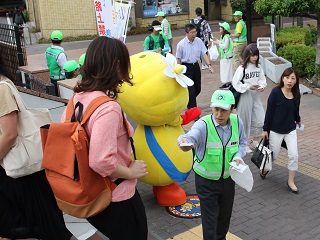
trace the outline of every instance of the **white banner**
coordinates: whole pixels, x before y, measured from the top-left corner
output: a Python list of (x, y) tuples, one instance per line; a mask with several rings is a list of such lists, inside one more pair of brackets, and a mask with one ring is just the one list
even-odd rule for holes
[(106, 36), (116, 38), (124, 42), (126, 37), (127, 30), (132, 2), (126, 2), (122, 1), (118, 2), (113, 0), (94, 0), (96, 16), (98, 32), (99, 36)]

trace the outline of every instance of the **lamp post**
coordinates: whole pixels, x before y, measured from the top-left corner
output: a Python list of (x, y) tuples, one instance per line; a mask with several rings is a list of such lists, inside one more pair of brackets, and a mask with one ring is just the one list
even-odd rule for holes
[(247, 41), (249, 45), (252, 41), (252, 25), (251, 10), (252, 0), (246, 0), (246, 18), (247, 34)]

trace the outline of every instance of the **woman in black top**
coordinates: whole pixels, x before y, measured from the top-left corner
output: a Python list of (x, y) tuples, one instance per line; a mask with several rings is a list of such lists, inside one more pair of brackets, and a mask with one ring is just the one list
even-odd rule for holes
[[(298, 194), (298, 189), (294, 182), (295, 173), (298, 168), (298, 154), (297, 141), (296, 128), (301, 126), (301, 121), (299, 113), (300, 98), (299, 85), (299, 75), (291, 66), (283, 72), (278, 85), (272, 91), (269, 96), (263, 129), (262, 138), (269, 138), (270, 143), (270, 147), (273, 152), (273, 158), (275, 159), (278, 157), (282, 141), (285, 140), (288, 151), (288, 163), (289, 175), (287, 183), (288, 188), (294, 193)], [(261, 173), (261, 177), (264, 178), (267, 172)]]

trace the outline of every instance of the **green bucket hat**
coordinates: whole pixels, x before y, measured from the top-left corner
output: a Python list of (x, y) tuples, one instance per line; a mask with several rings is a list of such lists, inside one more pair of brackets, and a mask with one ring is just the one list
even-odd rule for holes
[(57, 41), (61, 40), (60, 41), (63, 39), (63, 35), (61, 31), (57, 30), (56, 30), (52, 32), (51, 36), (51, 40), (59, 40)]
[(235, 103), (235, 101), (234, 96), (232, 92), (228, 90), (216, 90), (212, 95), (210, 107), (218, 107), (227, 110), (231, 109), (232, 105), (236, 104)]
[(78, 61), (80, 66), (83, 66), (84, 64), (86, 53), (85, 53), (80, 56)]
[(233, 15), (234, 16), (243, 16), (243, 13), (240, 11), (235, 11)]
[(72, 72), (79, 68), (81, 66), (74, 60), (70, 60), (68, 61), (64, 64), (63, 69), (67, 72)]
[(219, 23), (219, 26), (223, 27), (226, 31), (229, 31), (230, 29), (230, 25), (226, 22), (222, 22), (224, 23)]

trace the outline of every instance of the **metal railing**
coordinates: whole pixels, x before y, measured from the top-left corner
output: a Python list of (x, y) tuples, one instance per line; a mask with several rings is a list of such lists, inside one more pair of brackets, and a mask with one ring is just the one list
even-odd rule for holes
[[(5, 24), (0, 24), (0, 52), (7, 67), (10, 72), (15, 76), (16, 71), (17, 71), (19, 66), (23, 66), (27, 65), (27, 58), (24, 38), (21, 32), (21, 28), (17, 26)], [(16, 80), (14, 77), (13, 81), (15, 82)]]

